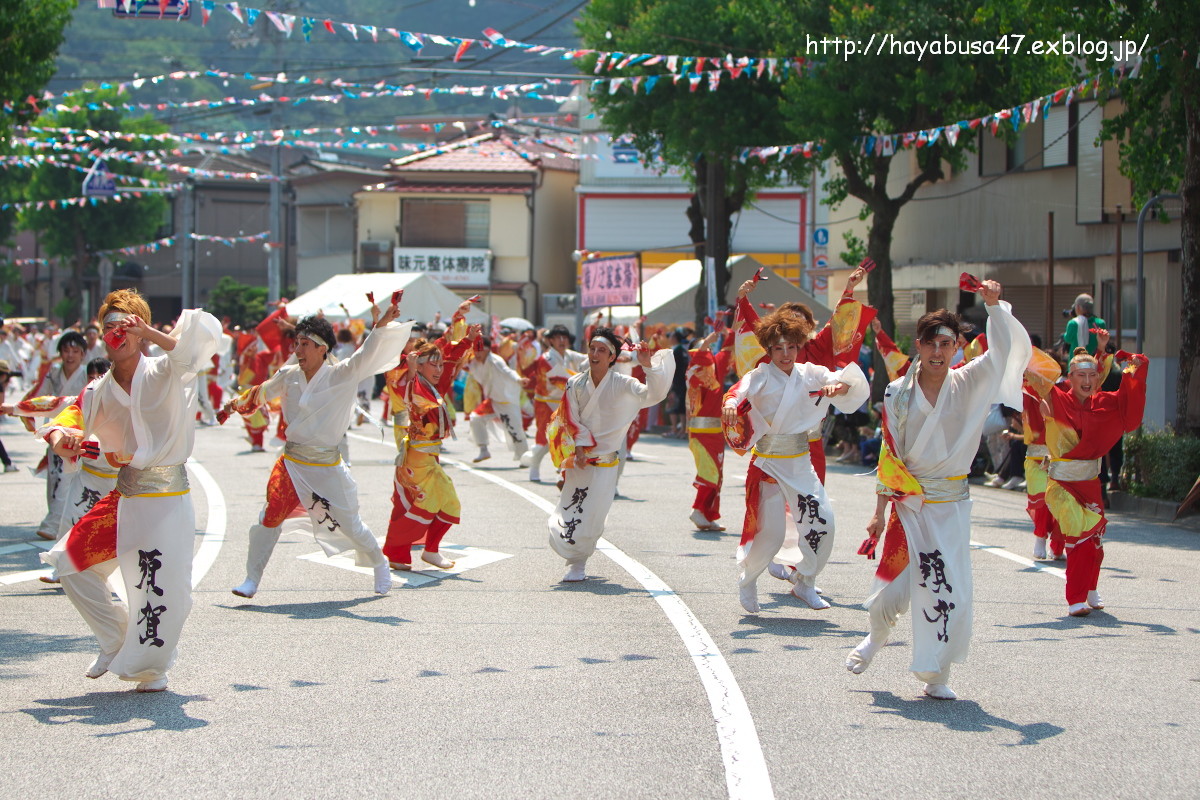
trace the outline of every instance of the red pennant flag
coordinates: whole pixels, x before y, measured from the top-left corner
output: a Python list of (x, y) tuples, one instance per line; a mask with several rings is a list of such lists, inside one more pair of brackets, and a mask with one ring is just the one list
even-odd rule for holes
[(457, 63), (470, 47), (473, 40), (468, 39), (461, 41), (452, 60)]
[(961, 291), (973, 292), (978, 291), (983, 285), (979, 279), (964, 271), (960, 276), (959, 286)]
[(335, 34), (335, 29), (332, 20), (326, 19), (324, 22), (324, 26), (327, 31), (332, 34)]

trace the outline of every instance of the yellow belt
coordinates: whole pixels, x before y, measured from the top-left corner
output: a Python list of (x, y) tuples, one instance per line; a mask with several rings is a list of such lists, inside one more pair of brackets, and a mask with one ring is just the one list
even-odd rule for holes
[(116, 470), (108, 471), (95, 468), (85, 463), (80, 465), (83, 470), (95, 476), (107, 479), (114, 479), (118, 476), (118, 472)]

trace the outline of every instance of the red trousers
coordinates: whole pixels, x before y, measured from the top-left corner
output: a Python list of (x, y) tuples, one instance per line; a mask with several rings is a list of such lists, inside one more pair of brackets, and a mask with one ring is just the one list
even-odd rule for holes
[(1066, 600), (1069, 605), (1086, 602), (1088, 592), (1096, 589), (1104, 555), (1101, 536), (1093, 536), (1070, 547), (1066, 568)]

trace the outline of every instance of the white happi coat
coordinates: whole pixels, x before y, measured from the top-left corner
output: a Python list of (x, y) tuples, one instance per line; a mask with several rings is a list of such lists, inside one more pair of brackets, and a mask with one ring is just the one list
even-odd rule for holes
[[(565, 470), (563, 487), (557, 507), (548, 517), (550, 546), (570, 564), (583, 562), (594, 552), (597, 541), (603, 534), (607, 515), (614, 499), (618, 475), (616, 454), (623, 446), (628, 429), (642, 408), (650, 407), (662, 401), (670, 391), (675, 365), (671, 350), (659, 350), (652, 355), (645, 383), (610, 369), (597, 387), (593, 385), (590, 371), (581, 372), (570, 379), (565, 390), (580, 430), (575, 435), (577, 447), (590, 436), (595, 443), (586, 454), (575, 451), (576, 467)], [(585, 463), (588, 457), (601, 459), (597, 464)]]
[[(64, 588), (99, 640), (103, 652), (119, 651), (109, 670), (128, 681), (149, 681), (162, 677), (174, 661), (180, 632), (192, 605), (191, 582), (195, 521), (190, 493), (178, 492), (119, 497), (116, 518), (116, 558), (79, 573), (66, 552), (72, 533), (64, 537), (43, 558), (62, 579)], [(82, 403), (83, 434), (96, 437), (103, 452), (116, 453), (134, 469), (182, 466), (192, 452), (195, 426), (197, 373), (209, 368), (220, 339), (221, 325), (214, 316), (199, 310), (184, 310), (171, 334), (178, 342), (174, 349), (159, 357), (140, 357), (128, 393), (118, 384), (112, 371), (87, 387)], [(125, 586), (130, 618), (123, 606), (113, 604), (105, 579), (119, 564)]]
[[(464, 364), (464, 368), (481, 386), (486, 398), (491, 400), (495, 423), (499, 424), (512, 441), (515, 452), (523, 451), (526, 442), (521, 407), (522, 377), (495, 353), (489, 353), (482, 363), (472, 358)], [(487, 427), (493, 418), (472, 413), (470, 418), (472, 437), (476, 444), (483, 448), (487, 446), (489, 437)]]
[[(409, 337), (412, 321), (401, 323), (395, 322), (373, 329), (359, 348), (343, 361), (327, 359), (309, 381), (298, 364), (285, 365), (260, 386), (262, 402), (282, 397), (283, 414), (287, 422), (287, 442), (292, 445), (337, 449), (353, 417), (359, 384), (395, 365)], [(340, 459), (330, 465), (307, 462), (288, 455), (286, 451), (281, 457), (300, 501), (308, 510), (313, 533), (325, 552), (332, 555), (352, 549), (362, 552), (375, 542), (359, 516), (357, 488), (345, 463)]]
[[(918, 360), (909, 375), (890, 383), (884, 396), (889, 429), (900, 452), (896, 454), (919, 483), (929, 479), (963, 478), (964, 485), (979, 444), (985, 419), (991, 405), (998, 402), (1020, 410), (1022, 378), (1033, 352), (1028, 334), (1012, 314), (1010, 304), (1003, 302), (987, 307), (987, 351), (960, 368), (949, 371), (934, 405), (930, 405), (917, 383), (921, 366)], [(910, 669), (925, 682), (938, 683), (952, 663), (965, 661), (969, 647), (973, 614), (973, 590), (969, 547), (971, 499), (930, 503), (914, 495), (895, 505), (905, 532), (910, 560), (907, 569), (887, 586), (878, 586), (865, 605), (891, 625), (911, 603), (913, 607), (913, 659)], [(907, 394), (907, 405), (902, 409), (897, 402)], [(908, 392), (902, 391), (907, 377), (912, 381)]]
[[(64, 465), (61, 458), (48, 449), (46, 485), (47, 512), (38, 526), (38, 530), (50, 534), (57, 534), (64, 513), (67, 482), (64, 478)], [(54, 396), (69, 397), (73, 403), (87, 383), (86, 363), (81, 363), (72, 375), (66, 376), (60, 362), (50, 368), (38, 390), (39, 396)]]
[[(751, 463), (776, 481), (778, 486), (763, 486), (758, 517), (761, 529), (748, 544), (739, 546), (737, 556), (744, 586), (755, 579), (772, 560), (795, 567), (800, 575), (812, 580), (823, 569), (832, 551), (835, 526), (832, 506), (807, 453), (792, 458), (753, 454)], [(807, 433), (821, 422), (831, 405), (847, 414), (856, 411), (869, 398), (869, 381), (855, 362), (835, 372), (813, 363), (796, 363), (790, 375), (769, 362), (756, 366), (734, 386), (724, 404), (737, 406), (748, 400), (752, 434), (747, 446), (757, 444), (763, 435), (801, 435), (807, 447)], [(849, 386), (847, 393), (831, 398), (809, 395), (839, 381)], [(793, 531), (785, 531), (784, 501), (791, 506), (795, 524)]]

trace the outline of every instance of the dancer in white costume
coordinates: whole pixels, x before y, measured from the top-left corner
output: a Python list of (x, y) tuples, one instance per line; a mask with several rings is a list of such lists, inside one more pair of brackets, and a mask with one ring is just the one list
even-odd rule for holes
[(296, 324), (296, 364), (286, 365), (267, 381), (242, 393), (229, 407), (247, 415), (271, 399), (282, 398), (284, 416), (288, 422), (286, 444), (268, 479), (267, 497), (258, 523), (250, 527), (246, 580), (232, 590), (235, 595), (250, 598), (257, 592), (263, 573), (279, 537), (284, 520), (300, 504), (306, 509), (313, 534), (328, 556), (354, 549), (358, 565), (373, 567), (376, 594), (386, 594), (392, 586), (390, 569), (378, 542), (360, 517), (357, 487), (338, 449), (354, 412), (360, 382), (395, 365), (410, 335), (412, 322), (393, 323), (400, 311), (393, 301), (358, 349), (342, 362), (332, 356), (335, 340), (331, 325), (322, 317), (307, 317)]
[(675, 366), (671, 350), (652, 351), (646, 342), (638, 346), (637, 358), (646, 375), (646, 383), (618, 373), (613, 368), (621, 349), (621, 343), (609, 328), (594, 330), (588, 346), (589, 369), (569, 379), (563, 398), (550, 423), (548, 437), (554, 465), (564, 470), (564, 481), (558, 505), (548, 519), (550, 545), (568, 564), (565, 583), (586, 580), (586, 560), (593, 554), (615, 496), (618, 473), (618, 455), (629, 427), (641, 409), (661, 402), (669, 391)]
[(559, 405), (568, 380), (587, 368), (588, 356), (568, 349), (571, 334), (564, 326), (556, 325), (549, 332), (546, 337), (550, 347), (538, 357), (528, 372), (533, 382), (535, 422), (536, 426), (535, 445), (531, 453), (529, 468), (529, 481), (540, 482), (540, 465), (549, 448), (546, 431), (551, 417)]
[[(137, 292), (126, 290), (109, 293), (99, 312), (106, 333), (125, 337), (116, 347), (109, 341), (110, 372), (85, 390), (79, 406), (70, 406), (42, 432), (62, 458), (78, 457), (82, 440), (94, 434), (102, 452), (115, 453), (120, 466), (116, 489), (99, 501), (43, 559), (54, 568), (66, 593), (100, 641), (100, 653), (85, 674), (95, 679), (110, 670), (124, 680), (136, 681), (138, 692), (164, 691), (183, 625), (191, 607), (191, 576), (195, 521), (184, 465), (193, 448), (197, 374), (208, 367), (220, 341), (221, 326), (214, 316), (198, 310), (184, 310), (169, 336), (151, 327), (149, 306)], [(106, 579), (119, 565), (130, 605), (113, 601)], [(154, 358), (142, 354), (143, 342), (156, 344), (165, 354)]]
[(887, 386), (884, 404), (884, 441), (880, 454), (877, 509), (867, 528), (874, 541), (888, 528), (873, 592), (865, 604), (870, 613), (870, 633), (847, 658), (847, 669), (862, 674), (888, 638), (900, 615), (913, 605), (913, 656), (910, 668), (931, 698), (953, 699), (957, 696), (947, 685), (952, 663), (966, 661), (973, 619), (972, 580), (969, 543), (971, 502), (966, 479), (978, 448), (984, 420), (993, 402), (1020, 408), (1023, 373), (1033, 353), (1028, 334), (1012, 314), (1009, 304), (1000, 301), (1001, 286), (988, 280), (977, 289), (986, 306), (988, 351), (958, 369), (950, 369), (962, 325), (959, 316), (943, 309), (925, 315), (917, 322), (917, 359), (906, 375)]
[[(740, 455), (751, 449), (753, 454), (747, 473), (746, 517), (737, 556), (739, 567), (739, 600), (748, 614), (759, 612), (756, 579), (773, 561), (795, 567), (792, 594), (815, 610), (830, 607), (817, 591), (814, 582), (832, 553), (835, 527), (833, 509), (810, 460), (808, 434), (825, 417), (830, 403), (847, 413), (860, 407), (869, 395), (869, 383), (859, 367), (852, 362), (836, 372), (815, 363), (797, 363), (797, 357), (812, 331), (812, 323), (805, 316), (781, 309), (758, 320), (754, 333), (771, 360), (750, 370), (726, 393), (722, 408), (722, 422), (729, 444)], [(798, 536), (796, 548), (781, 552), (786, 534), (785, 504), (791, 505)]]
[[(64, 397), (76, 398), (87, 383), (84, 356), (88, 346), (83, 335), (73, 330), (68, 330), (58, 339), (57, 346), (60, 361), (51, 365), (23, 399), (30, 400), (40, 397)], [(38, 526), (36, 533), (40, 538), (53, 541), (59, 538), (59, 528), (65, 504), (66, 482), (63, 475), (63, 460), (52, 451), (48, 451), (46, 467), (47, 489), (47, 512)]]
[(519, 462), (527, 447), (521, 408), (521, 394), (523, 386), (530, 382), (507, 364), (501, 356), (491, 351), (491, 337), (483, 336), (474, 357), (462, 366), (482, 387), (486, 399), (481, 408), (471, 412), (469, 420), (472, 439), (479, 448), (479, 453), (473, 461), (477, 463), (490, 458), (488, 426), (493, 422), (498, 422), (512, 442), (514, 460)]

